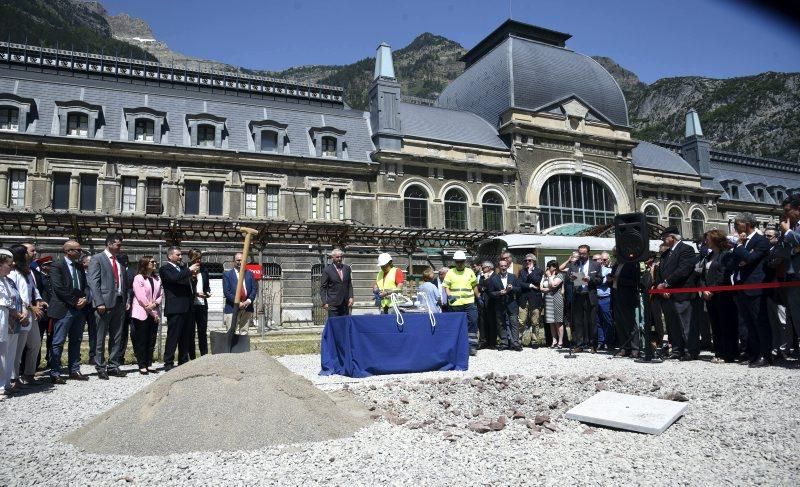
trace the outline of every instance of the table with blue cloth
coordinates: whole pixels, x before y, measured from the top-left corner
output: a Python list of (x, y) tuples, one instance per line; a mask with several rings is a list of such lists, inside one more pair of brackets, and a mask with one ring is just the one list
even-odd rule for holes
[(364, 315), (332, 317), (327, 320), (321, 339), (321, 375), (335, 374), (358, 378), (372, 375), (454, 370), (468, 370), (469, 353), (466, 314), (460, 312), (435, 314), (436, 325), (432, 327), (429, 315), (424, 313), (403, 313), (404, 324), (398, 326), (395, 315)]

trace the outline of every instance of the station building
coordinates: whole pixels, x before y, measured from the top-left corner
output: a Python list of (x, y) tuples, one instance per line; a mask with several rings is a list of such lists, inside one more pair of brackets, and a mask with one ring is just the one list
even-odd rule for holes
[(0, 42), (0, 222), (3, 245), (33, 238), (44, 252), (57, 254), (65, 237), (79, 238), (86, 249), (100, 250), (105, 233), (120, 232), (132, 261), (146, 253), (162, 257), (168, 244), (204, 249), (216, 277), (241, 244), (240, 225), (260, 229), (251, 258), (265, 273), (260, 315), (278, 327), (297, 328), (319, 325), (324, 316), (317, 300), (319, 274), (332, 247), (343, 247), (354, 270), (358, 308), (370, 308), (377, 252), (388, 251), (413, 274), (426, 266), (446, 265), (455, 248), (475, 249), (479, 242), (499, 233), (560, 233), (609, 225), (617, 213), (643, 211), (654, 226), (677, 225), (689, 239), (715, 227), (729, 229), (737, 212), (752, 211), (766, 225), (776, 223), (782, 197), (800, 188), (800, 164), (719, 151), (703, 135), (698, 112), (688, 112), (685, 139), (674, 143), (640, 141), (631, 136), (626, 99), (615, 80), (600, 64), (566, 46), (571, 35), (509, 20), (464, 54), (465, 71), (429, 103), (406, 102), (393, 68), (391, 48), (383, 43), (377, 49), (369, 112), (348, 107), (341, 88), (231, 73), (198, 71), (136, 60)]

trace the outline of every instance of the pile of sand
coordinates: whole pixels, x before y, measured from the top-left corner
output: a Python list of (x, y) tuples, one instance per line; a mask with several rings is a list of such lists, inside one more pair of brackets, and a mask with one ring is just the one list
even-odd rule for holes
[(229, 451), (257, 449), (274, 445), (319, 441), (349, 436), (370, 422), (368, 410), (355, 400), (336, 400), (315, 387), (307, 380), (291, 372), (264, 352), (250, 352), (242, 354), (207, 355), (176, 368), (121, 403), (65, 437), (65, 441), (93, 453), (133, 455), (155, 455), (199, 451)]

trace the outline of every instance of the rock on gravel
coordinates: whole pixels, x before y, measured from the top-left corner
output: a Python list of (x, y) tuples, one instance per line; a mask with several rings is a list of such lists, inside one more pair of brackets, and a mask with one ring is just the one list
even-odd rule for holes
[[(207, 355), (174, 369), (112, 409), (95, 418), (82, 427), (66, 436), (65, 440), (89, 452), (146, 455), (204, 451), (220, 451), (251, 450), (273, 445), (326, 440), (349, 436), (369, 422), (367, 407), (356, 401), (347, 401), (346, 397), (338, 402), (312, 385), (309, 381), (293, 373), (264, 352), (251, 352), (243, 354)], [(398, 420), (393, 424), (404, 424)]]

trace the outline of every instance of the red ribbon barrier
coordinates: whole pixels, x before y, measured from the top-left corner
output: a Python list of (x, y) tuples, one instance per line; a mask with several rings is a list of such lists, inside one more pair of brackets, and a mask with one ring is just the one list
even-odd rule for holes
[(781, 288), (788, 287), (800, 287), (800, 281), (790, 281), (788, 282), (776, 282), (762, 283), (744, 284), (724, 286), (710, 286), (700, 287), (678, 288), (651, 289), (647, 292), (650, 294), (677, 294), (708, 291), (709, 292), (720, 292), (739, 291), (761, 289)]

